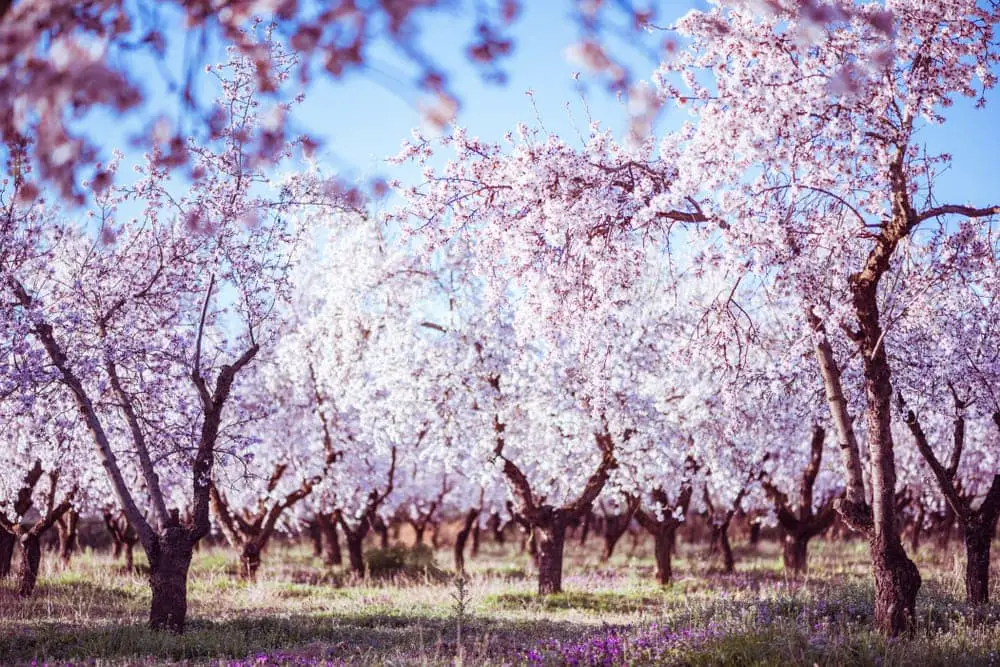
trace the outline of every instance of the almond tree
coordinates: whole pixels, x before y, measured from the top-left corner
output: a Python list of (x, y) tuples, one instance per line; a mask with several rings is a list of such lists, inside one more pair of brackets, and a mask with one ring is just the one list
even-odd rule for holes
[[(153, 628), (182, 632), (186, 617), (186, 579), (194, 545), (209, 532), (210, 485), (215, 458), (221, 454), (220, 433), (247, 416), (234, 413), (233, 392), (240, 392), (238, 379), (275, 335), (276, 306), (288, 295), (288, 273), (317, 213), (328, 213), (340, 199), (311, 171), (282, 181), (269, 175), (243, 151), (249, 131), (260, 126), (261, 112), (253, 84), (255, 65), (245, 58), (237, 57), (216, 70), (220, 84), (218, 140), (209, 144), (187, 143), (183, 148), (197, 169), (195, 182), (180, 193), (159, 155), (151, 155), (134, 186), (110, 189), (96, 182), (98, 208), (87, 226), (62, 223), (35, 240), (35, 258), (4, 275), (7, 292), (14, 302), (13, 317), (24, 325), (50, 373), (75, 404), (119, 504), (150, 560), (152, 596), (150, 622)], [(149, 502), (147, 514), (125, 469), (134, 464)], [(267, 42), (273, 68), (289, 71), (290, 58)], [(272, 146), (276, 158), (291, 159), (293, 146), (279, 142)]]

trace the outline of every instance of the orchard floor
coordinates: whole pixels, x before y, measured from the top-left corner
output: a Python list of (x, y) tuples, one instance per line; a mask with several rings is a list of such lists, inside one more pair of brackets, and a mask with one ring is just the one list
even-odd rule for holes
[[(630, 555), (627, 536), (609, 565), (598, 564), (599, 537), (586, 548), (568, 544), (563, 594), (539, 600), (528, 556), (488, 542), (469, 564), (468, 608), (464, 618), (456, 612), (456, 587), (446, 573), (358, 581), (336, 568), (326, 568), (303, 547), (274, 546), (266, 555), (258, 583), (245, 584), (234, 579), (235, 554), (217, 547), (196, 553), (189, 589), (189, 630), (181, 637), (145, 629), (149, 591), (143, 576), (125, 573), (106, 553), (77, 555), (68, 569), (60, 569), (48, 553), (39, 587), (32, 599), (17, 599), (10, 581), (0, 583), (0, 664), (185, 665), (317, 665), (362, 664), (411, 665), (478, 664), (579, 665), (644, 664), (717, 665), (1000, 665), (1000, 605), (971, 610), (962, 603), (960, 548), (948, 553), (925, 547), (917, 557), (923, 576), (916, 631), (909, 637), (888, 642), (870, 632), (872, 590), (864, 543), (813, 543), (810, 576), (801, 582), (785, 578), (775, 543), (737, 548), (737, 574), (720, 574), (702, 546), (682, 546), (673, 587), (663, 591), (651, 583), (653, 565), (646, 544)], [(435, 556), (442, 567), (450, 566), (449, 553), (443, 550)], [(990, 597), (1000, 599), (996, 584)]]

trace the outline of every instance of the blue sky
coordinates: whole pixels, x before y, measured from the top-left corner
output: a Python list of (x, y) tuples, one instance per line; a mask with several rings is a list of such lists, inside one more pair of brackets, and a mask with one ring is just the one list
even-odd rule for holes
[[(514, 54), (502, 63), (509, 79), (505, 86), (484, 82), (479, 71), (465, 57), (464, 48), (473, 32), (473, 16), (438, 10), (421, 19), (421, 45), (449, 75), (450, 88), (459, 95), (462, 105), (459, 120), (473, 135), (496, 140), (520, 121), (533, 125), (539, 117), (547, 129), (568, 137), (586, 129), (587, 117), (581, 98), (581, 86), (586, 89), (587, 104), (593, 117), (620, 135), (627, 130), (626, 108), (599, 82), (585, 73), (577, 84), (571, 76), (579, 67), (567, 61), (566, 50), (581, 34), (570, 15), (571, 2), (556, 0), (524, 2), (524, 9), (511, 32), (515, 40)], [(416, 176), (413, 170), (399, 171), (383, 161), (398, 150), (400, 143), (420, 121), (419, 92), (413, 84), (417, 73), (383, 44), (372, 51), (371, 65), (336, 82), (319, 76), (309, 90), (306, 103), (294, 119), (298, 128), (309, 132), (325, 143), (320, 158), (349, 180), (364, 180), (375, 175), (396, 176), (406, 180)], [(984, 204), (1000, 197), (1000, 178), (995, 169), (1000, 137), (1000, 95), (993, 90), (987, 110), (974, 110), (969, 102), (961, 98), (950, 112), (947, 126), (927, 129), (923, 137), (931, 151), (946, 151), (954, 154), (954, 168), (941, 176), (935, 191), (940, 201)], [(123, 132), (137, 125), (113, 117), (96, 115), (87, 120), (107, 148), (119, 143), (128, 156), (132, 152), (124, 145)], [(635, 75), (643, 78), (654, 65), (623, 44), (611, 42), (615, 55), (625, 56)], [(690, 9), (706, 7), (704, 0), (684, 0), (665, 4), (674, 15), (658, 17), (658, 24), (667, 24)], [(178, 109), (176, 101), (150, 89), (150, 107), (160, 106), (170, 116)], [(675, 109), (659, 120), (659, 130), (673, 126), (683, 115)], [(528, 89), (533, 91), (533, 103), (525, 94)], [(662, 37), (652, 35), (651, 44)], [(136, 63), (136, 69), (149, 65)]]

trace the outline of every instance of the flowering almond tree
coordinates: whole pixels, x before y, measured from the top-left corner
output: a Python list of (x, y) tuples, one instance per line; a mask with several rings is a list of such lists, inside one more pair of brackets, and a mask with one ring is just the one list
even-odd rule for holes
[[(99, 189), (98, 209), (87, 227), (60, 223), (33, 238), (31, 257), (4, 274), (5, 290), (16, 305), (9, 313), (29, 334), (36, 360), (76, 406), (120, 506), (150, 561), (152, 595), (150, 623), (154, 629), (184, 630), (187, 571), (195, 544), (208, 532), (212, 470), (221, 448), (220, 434), (247, 417), (231, 399), (239, 389), (238, 379), (274, 337), (276, 308), (288, 294), (288, 275), (318, 213), (329, 214), (340, 199), (310, 172), (281, 180), (268, 175), (242, 150), (249, 130), (260, 124), (252, 61), (237, 56), (219, 70), (222, 88), (218, 109), (225, 119), (217, 143), (185, 145), (199, 173), (194, 186), (179, 194), (162, 160), (152, 154), (133, 187)], [(290, 61), (280, 50), (272, 50), (274, 67), (287, 69)], [(293, 145), (274, 146), (277, 156), (291, 159)], [(128, 465), (140, 472), (141, 486), (136, 486), (126, 472)], [(148, 497), (148, 507), (142, 507), (141, 488)]]
[[(993, 35), (1000, 8), (971, 1), (934, 4), (901, 0), (857, 6), (872, 18), (891, 10), (891, 35), (855, 18), (828, 24), (806, 43), (798, 34), (796, 16), (779, 8), (766, 17), (737, 6), (690, 13), (677, 25), (691, 42), (676, 59), (663, 65), (659, 85), (665, 99), (687, 105), (694, 122), (680, 133), (679, 179), (673, 183), (675, 197), (712, 192), (712, 202), (703, 204), (720, 220), (723, 256), (770, 277), (772, 289), (801, 299), (814, 337), (846, 471), (846, 492), (838, 507), (846, 520), (869, 538), (876, 582), (875, 626), (885, 634), (898, 635), (911, 623), (920, 576), (902, 547), (896, 512), (895, 450), (891, 427), (893, 394), (886, 333), (884, 281), (904, 248), (924, 241), (913, 231), (934, 225), (936, 235), (951, 236), (953, 219), (976, 227), (1000, 212), (991, 201), (974, 206), (935, 200), (935, 177), (950, 160), (946, 154), (923, 154), (916, 137), (926, 125), (944, 122), (953, 95), (970, 96), (985, 104), (985, 93), (996, 84), (991, 70), (998, 57)], [(839, 384), (839, 365), (827, 340), (842, 334), (857, 351), (863, 376), (866, 437), (870, 463), (871, 505), (866, 500), (859, 447), (843, 405), (844, 387)], [(681, 92), (672, 81), (678, 73), (689, 92)]]

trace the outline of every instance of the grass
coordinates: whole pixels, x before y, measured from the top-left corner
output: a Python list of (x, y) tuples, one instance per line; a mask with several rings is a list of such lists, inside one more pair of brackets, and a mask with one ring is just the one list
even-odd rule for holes
[(408, 554), (399, 550), (382, 555), (381, 576), (358, 580), (340, 568), (326, 568), (302, 546), (275, 545), (267, 554), (257, 583), (234, 579), (235, 553), (218, 547), (196, 553), (189, 583), (189, 630), (181, 637), (145, 629), (150, 594), (143, 575), (123, 572), (106, 553), (76, 555), (69, 569), (59, 569), (54, 558), (45, 558), (37, 595), (25, 601), (14, 596), (14, 581), (0, 582), (0, 664), (74, 664), (297, 665), (344, 664), (453, 665), (460, 652), (466, 664), (881, 665), (1000, 665), (1000, 606), (972, 610), (963, 604), (961, 558), (925, 547), (917, 559), (925, 580), (918, 603), (917, 629), (912, 636), (890, 642), (871, 632), (872, 589), (864, 544), (815, 542), (810, 561), (811, 574), (802, 581), (784, 577), (776, 544), (738, 547), (736, 574), (723, 575), (701, 546), (683, 545), (675, 566), (675, 584), (665, 591), (654, 585), (649, 544), (623, 545), (609, 564), (598, 563), (598, 538), (585, 547), (568, 543), (563, 594), (537, 598), (531, 560), (511, 545), (484, 544), (480, 557), (468, 560), (470, 603), (462, 623), (462, 648), (457, 647), (453, 586), (443, 573), (449, 552)]

